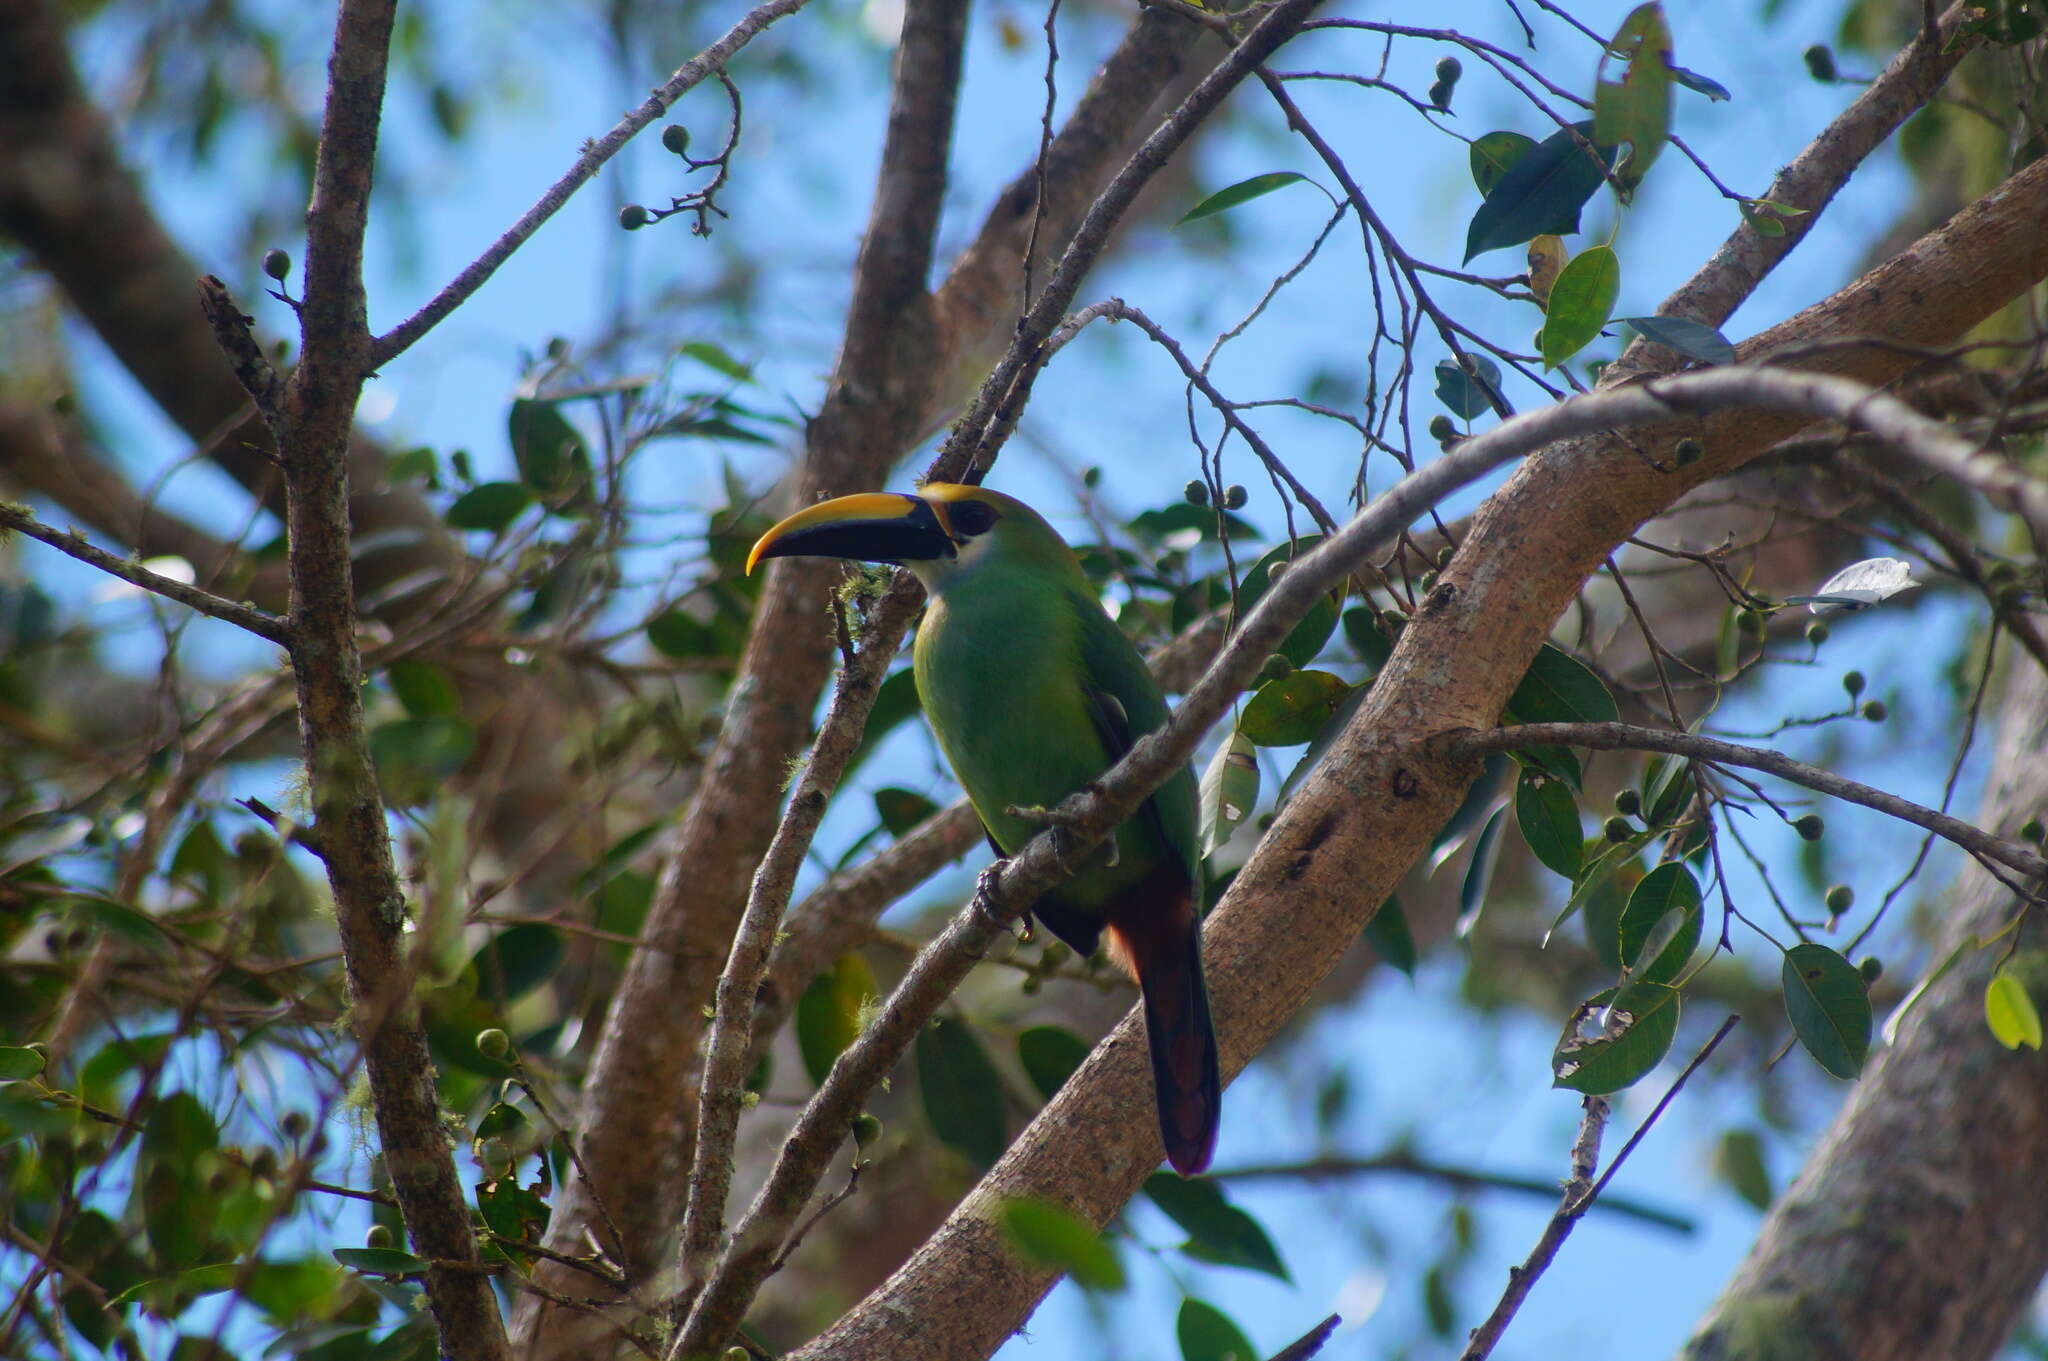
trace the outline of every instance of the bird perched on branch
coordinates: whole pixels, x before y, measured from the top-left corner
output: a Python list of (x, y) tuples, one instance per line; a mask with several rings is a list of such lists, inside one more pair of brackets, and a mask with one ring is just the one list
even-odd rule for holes
[[(1045, 812), (1103, 775), (1137, 740), (1167, 719), (1163, 696), (1133, 645), (1106, 613), (1072, 550), (1041, 516), (1014, 498), (977, 486), (934, 483), (915, 494), (875, 493), (842, 497), (811, 506), (774, 525), (754, 546), (747, 567), (776, 556), (826, 556), (898, 564), (916, 573), (932, 597), (913, 650), (916, 687), (927, 719), (999, 855), (1014, 855), (1048, 822)], [(1162, 1141), (1171, 1165), (1184, 1177), (1204, 1171), (1213, 1152), (1220, 1110), (1218, 1058), (1200, 956), (1200, 863), (1195, 779), (1183, 766), (1063, 882), (1030, 908), (1053, 934), (1086, 957), (1106, 932), (1111, 956), (1141, 988)]]

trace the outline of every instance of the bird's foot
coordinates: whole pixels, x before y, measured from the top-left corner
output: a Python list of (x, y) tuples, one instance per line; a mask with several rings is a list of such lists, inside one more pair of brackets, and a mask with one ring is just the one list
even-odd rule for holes
[(1012, 927), (1005, 915), (999, 912), (995, 906), (995, 901), (999, 892), (1005, 861), (999, 860), (990, 864), (978, 875), (971, 903), (973, 909), (989, 923), (1004, 931)]

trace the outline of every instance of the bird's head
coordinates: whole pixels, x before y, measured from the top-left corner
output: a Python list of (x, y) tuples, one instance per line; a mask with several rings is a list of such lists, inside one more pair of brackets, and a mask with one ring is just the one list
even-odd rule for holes
[(835, 498), (808, 507), (775, 524), (755, 544), (746, 563), (749, 574), (764, 559), (782, 556), (827, 556), (901, 565), (915, 572), (929, 589), (936, 589), (979, 564), (1009, 554), (1041, 555), (1050, 551), (1069, 564), (1073, 555), (1043, 518), (1016, 499), (980, 486), (930, 482), (914, 493), (864, 493)]

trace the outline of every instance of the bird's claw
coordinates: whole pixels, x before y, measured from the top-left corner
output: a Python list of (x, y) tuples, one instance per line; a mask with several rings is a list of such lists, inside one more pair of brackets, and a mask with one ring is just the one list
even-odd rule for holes
[(978, 875), (971, 903), (975, 911), (994, 926), (1007, 930), (1010, 924), (994, 905), (1000, 886), (1004, 862), (999, 860), (990, 864)]
[[(1072, 848), (1070, 830), (1080, 819), (1057, 808), (1035, 805), (1010, 804), (1005, 809), (1007, 814), (1046, 826), (1051, 833), (1054, 858), (1064, 872), (1071, 874), (1078, 870)], [(1120, 851), (1113, 836), (1104, 844), (1105, 866), (1112, 867), (1119, 863)]]

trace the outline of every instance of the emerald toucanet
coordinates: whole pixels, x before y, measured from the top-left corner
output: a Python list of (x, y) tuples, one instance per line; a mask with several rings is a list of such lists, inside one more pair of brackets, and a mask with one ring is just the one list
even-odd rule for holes
[[(809, 507), (775, 525), (755, 544), (747, 564), (787, 555), (828, 556), (900, 564), (919, 576), (931, 598), (914, 647), (914, 677), (926, 718), (1000, 855), (1016, 854), (1045, 824), (1029, 810), (1050, 809), (1099, 777), (1168, 713), (1162, 695), (1136, 649), (1105, 611), (1073, 552), (1043, 518), (1016, 499), (974, 485), (928, 484), (917, 494), (876, 493), (846, 496)], [(1195, 780), (1183, 766), (1065, 882), (1035, 903), (1031, 911), (1056, 936), (1086, 957), (1106, 930), (1111, 957), (1136, 978), (1142, 993), (1162, 1138), (1169, 1162), (1185, 1177), (1207, 1168), (1221, 1111), (1218, 1060), (1200, 956), (1200, 867)]]

